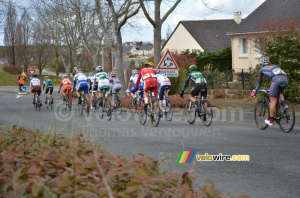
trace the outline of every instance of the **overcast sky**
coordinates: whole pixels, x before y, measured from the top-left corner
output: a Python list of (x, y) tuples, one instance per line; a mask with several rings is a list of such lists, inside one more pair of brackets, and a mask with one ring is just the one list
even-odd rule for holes
[[(266, 0), (204, 0), (205, 2), (209, 2), (209, 7), (214, 7), (219, 9), (216, 11), (209, 9), (203, 5), (202, 0), (182, 0), (175, 10), (164, 23), (162, 29), (162, 39), (166, 38), (166, 32), (169, 25), (172, 32), (180, 21), (189, 20), (194, 20), (217, 19), (233, 19), (234, 12), (240, 11), (242, 14), (242, 18), (245, 18)], [(140, 17), (138, 23), (142, 26), (142, 30), (137, 32), (132, 29), (125, 29), (123, 32), (123, 42), (132, 41), (134, 40), (139, 41), (153, 41), (153, 28), (145, 18)]]

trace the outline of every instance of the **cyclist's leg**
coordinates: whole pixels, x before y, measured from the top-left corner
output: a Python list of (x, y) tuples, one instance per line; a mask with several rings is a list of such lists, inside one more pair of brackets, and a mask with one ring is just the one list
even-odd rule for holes
[(133, 92), (135, 89), (135, 84), (130, 90), (130, 94), (132, 98), (135, 98), (135, 94), (134, 96)]
[(272, 77), (275, 79), (272, 79), (269, 91), (270, 105), (270, 118), (269, 123), (273, 125), (276, 109), (277, 98), (279, 97), (279, 86), (280, 82), (277, 82), (275, 77)]
[(46, 104), (46, 100), (48, 96), (49, 88), (50, 87), (46, 87), (45, 96), (45, 102)]
[(191, 91), (188, 96), (188, 100), (189, 99), (197, 105), (199, 104), (196, 102), (197, 100), (198, 99), (194, 97), (197, 96), (198, 96), (200, 91), (200, 87), (198, 83), (196, 84), (195, 84), (193, 89)]
[(53, 87), (50, 87), (50, 95), (51, 99), (53, 99), (53, 95), (52, 97), (53, 91)]
[(83, 89), (84, 90), (84, 94), (87, 102), (87, 105), (90, 106), (91, 102), (90, 104), (90, 100), (89, 87), (87, 83), (86, 84)]
[[(207, 84), (205, 83), (206, 84), (201, 84), (201, 88), (200, 86), (201, 90), (200, 91), (201, 93), (201, 98), (205, 100), (207, 97)], [(203, 104), (204, 112), (208, 111), (207, 110), (207, 105), (206, 102), (204, 106)]]

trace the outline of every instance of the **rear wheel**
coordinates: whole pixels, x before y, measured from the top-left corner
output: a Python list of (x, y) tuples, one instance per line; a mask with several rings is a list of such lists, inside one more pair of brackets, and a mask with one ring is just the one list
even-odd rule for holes
[(189, 99), (186, 103), (185, 110), (184, 115), (185, 113), (185, 117), (188, 123), (190, 124), (194, 124), (196, 117), (195, 105), (194, 102), (193, 102), (190, 100)]
[[(202, 117), (202, 121), (205, 126), (210, 126), (212, 122), (213, 116), (213, 110), (211, 105), (209, 101), (207, 100), (203, 100), (202, 103), (202, 108), (203, 106), (202, 113), (203, 113)], [(206, 112), (205, 110), (206, 108)]]
[(168, 99), (167, 98), (166, 103), (165, 112), (166, 120), (171, 121), (173, 117), (173, 114), (172, 101), (171, 101)]
[(283, 101), (281, 101), (279, 105), (279, 116), (280, 120), (279, 121), (279, 125), (282, 130), (283, 131), (287, 133), (288, 133), (293, 130), (295, 123), (295, 111), (293, 106), (289, 101), (285, 100)]
[(267, 104), (266, 101), (260, 100), (262, 101), (257, 102), (255, 106), (255, 111), (254, 113), (255, 117), (255, 121), (258, 128), (262, 130), (265, 130), (268, 126), (265, 122), (266, 119), (269, 119), (269, 109)]
[(120, 115), (122, 112), (122, 103), (120, 98), (118, 97), (117, 96), (116, 102), (115, 106), (116, 104), (116, 113), (117, 111)]
[(136, 99), (135, 98), (131, 98), (130, 102), (130, 106), (129, 107), (131, 115), (133, 116), (136, 114), (137, 106), (136, 108), (137, 104)]
[(139, 110), (138, 112), (139, 116), (139, 120), (142, 125), (144, 125), (146, 123), (147, 117), (147, 109), (144, 105), (144, 103), (141, 103), (140, 107), (139, 105)]
[(160, 119), (160, 109), (157, 101), (156, 100), (152, 102), (152, 114), (150, 115), (151, 117), (151, 121), (153, 126), (156, 127), (158, 126)]
[(105, 101), (105, 106), (104, 104), (105, 108), (105, 113), (107, 117), (107, 120), (111, 120), (112, 114), (112, 110), (110, 101), (107, 99)]
[(84, 109), (85, 105), (85, 100), (83, 99), (81, 99), (81, 104), (78, 103), (79, 113), (81, 117), (83, 114)]

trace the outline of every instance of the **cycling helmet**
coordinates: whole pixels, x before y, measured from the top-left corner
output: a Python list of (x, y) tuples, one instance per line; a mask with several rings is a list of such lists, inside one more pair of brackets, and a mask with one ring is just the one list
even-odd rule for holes
[(190, 65), (189, 68), (190, 71), (196, 71), (197, 69), (198, 68), (194, 65)]
[(65, 73), (65, 75), (63, 75), (63, 80), (64, 78), (68, 78), (68, 77)]
[(160, 72), (160, 70), (156, 69), (156, 74), (159, 74)]
[(138, 70), (132, 70), (132, 74), (138, 74)]
[(259, 64), (262, 65), (269, 65), (269, 58), (265, 57), (263, 59), (262, 57), (259, 61)]
[(111, 73), (111, 78), (116, 77), (116, 74), (115, 73)]
[(154, 63), (152, 62), (147, 62), (149, 63), (145, 63), (145, 67), (153, 67), (154, 65)]
[(82, 73), (82, 71), (79, 67), (76, 71), (76, 75), (78, 73)]
[(49, 76), (45, 76), (44, 79), (49, 79)]
[(36, 78), (37, 78), (37, 75), (34, 75), (31, 77)]
[(96, 72), (103, 72), (103, 67), (101, 66), (97, 66), (96, 68)]
[(94, 74), (95, 73), (91, 72), (90, 71), (89, 76), (94, 76)]

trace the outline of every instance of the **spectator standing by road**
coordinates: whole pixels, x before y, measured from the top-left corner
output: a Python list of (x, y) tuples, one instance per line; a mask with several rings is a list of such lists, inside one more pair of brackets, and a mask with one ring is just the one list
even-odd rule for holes
[(18, 79), (19, 79), (19, 91), (22, 92), (22, 90), (21, 89), (24, 84), (24, 79), (22, 75), (20, 75)]

